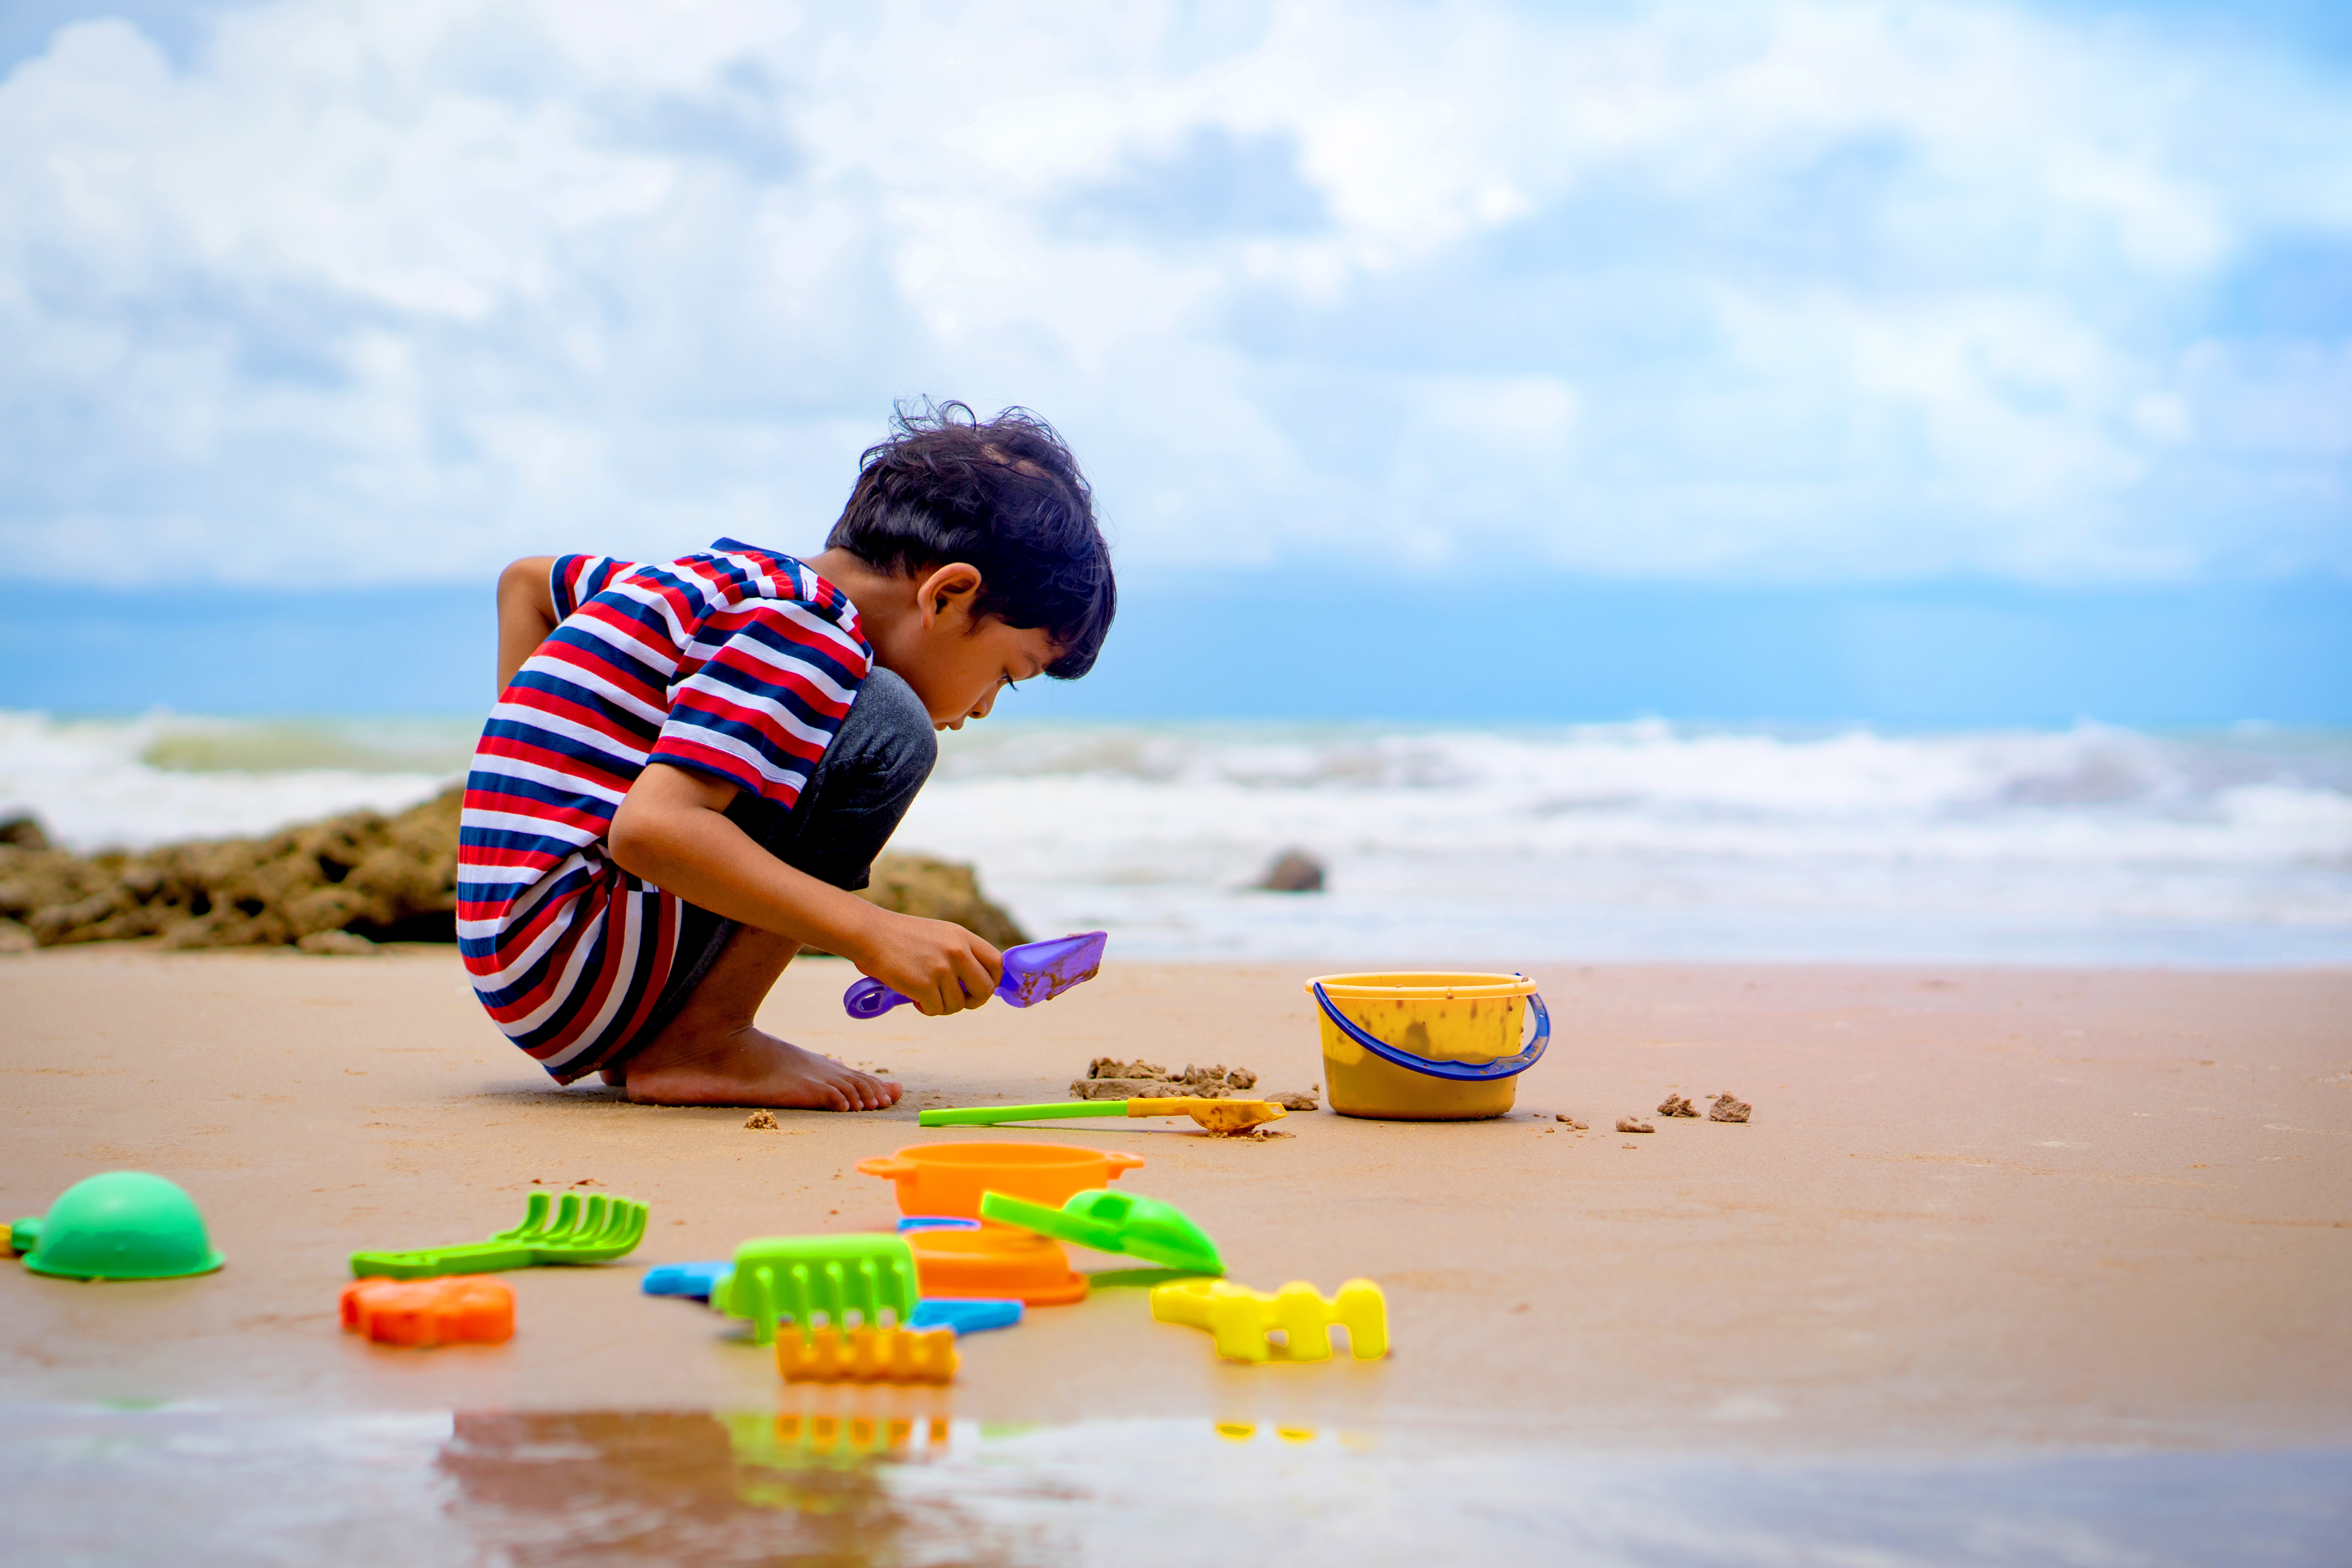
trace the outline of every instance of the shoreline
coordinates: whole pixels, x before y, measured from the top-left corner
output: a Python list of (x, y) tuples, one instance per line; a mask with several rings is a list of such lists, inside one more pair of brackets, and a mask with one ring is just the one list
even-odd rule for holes
[[(1645, 963), (1548, 967), (1556, 1042), (1504, 1121), (1412, 1125), (1294, 1113), (1279, 1142), (1224, 1144), (1158, 1121), (1041, 1124), (993, 1133), (915, 1128), (923, 1104), (1057, 1100), (1095, 1055), (1251, 1067), (1269, 1091), (1321, 1083), (1303, 964), (1124, 963), (1047, 1007), (853, 1023), (839, 1013), (840, 962), (795, 963), (761, 1018), (767, 1026), (907, 1082), (901, 1107), (856, 1117), (779, 1112), (780, 1132), (746, 1131), (741, 1110), (635, 1108), (597, 1089), (558, 1089), (488, 1027), (447, 948), (400, 947), (363, 959), (247, 952), (169, 953), (113, 942), (0, 959), (0, 1071), (8, 1079), (0, 1207), (35, 1214), (80, 1175), (127, 1166), (172, 1175), (203, 1205), (229, 1267), (208, 1279), (93, 1288), (0, 1268), (14, 1343), (0, 1354), (0, 1400), (21, 1408), (138, 1398), (337, 1415), (436, 1410), (941, 1410), (979, 1421), (1244, 1420), (1580, 1452), (1939, 1456), (2352, 1444), (2352, 973)], [(1198, 1332), (1150, 1322), (1140, 1292), (1114, 1289), (966, 1342), (963, 1374), (944, 1391), (790, 1387), (702, 1309), (640, 1295), (639, 1265), (724, 1256), (741, 1237), (887, 1226), (891, 1191), (849, 1167), (907, 1143), (973, 1137), (1132, 1150), (1149, 1162), (1119, 1187), (1175, 1202), (1215, 1236), (1242, 1283), (1372, 1277), (1388, 1291), (1396, 1353), (1385, 1363), (1248, 1368), (1217, 1363)], [(509, 1226), (537, 1187), (622, 1193), (653, 1205), (647, 1241), (622, 1265), (517, 1273), (518, 1335), (505, 1348), (404, 1354), (350, 1342), (332, 1321), (350, 1249), (456, 1243)], [(1655, 1135), (1604, 1131), (1672, 1089), (1697, 1097), (1729, 1089), (1757, 1108), (1747, 1126), (1650, 1119)]]

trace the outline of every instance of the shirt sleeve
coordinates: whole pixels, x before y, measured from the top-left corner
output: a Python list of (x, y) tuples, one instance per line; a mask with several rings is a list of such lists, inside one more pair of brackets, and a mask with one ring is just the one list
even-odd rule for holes
[(789, 809), (841, 725), (872, 663), (872, 651), (860, 637), (804, 602), (761, 600), (706, 619), (691, 651), (700, 662), (675, 686), (670, 710), (647, 760), (682, 767), (721, 780)]
[(608, 585), (614, 576), (628, 569), (631, 563), (607, 557), (587, 554), (569, 554), (557, 557), (551, 568), (550, 586), (557, 622), (569, 617), (583, 603)]

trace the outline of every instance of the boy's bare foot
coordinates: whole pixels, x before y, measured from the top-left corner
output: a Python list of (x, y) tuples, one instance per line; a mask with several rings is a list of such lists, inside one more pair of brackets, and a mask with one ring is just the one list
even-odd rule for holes
[(623, 1084), (631, 1101), (649, 1104), (752, 1106), (849, 1111), (884, 1109), (898, 1101), (903, 1090), (898, 1082), (879, 1079), (748, 1026), (684, 1038), (675, 1025), (626, 1064)]
[(871, 1077), (761, 1031), (752, 1022), (758, 1007), (798, 948), (796, 942), (740, 926), (691, 996), (658, 1036), (616, 1068), (603, 1069), (604, 1081), (622, 1087), (635, 1103), (794, 1108), (845, 1111), (883, 1110), (900, 1100), (901, 1085)]

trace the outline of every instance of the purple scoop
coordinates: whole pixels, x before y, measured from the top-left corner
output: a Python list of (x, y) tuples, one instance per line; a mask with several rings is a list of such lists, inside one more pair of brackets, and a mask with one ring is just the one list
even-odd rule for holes
[[(1003, 975), (993, 994), (1012, 1006), (1022, 1007), (1050, 999), (1097, 974), (1107, 942), (1107, 932), (1097, 931), (1018, 945), (1004, 950)], [(849, 987), (844, 996), (845, 1010), (855, 1018), (873, 1018), (910, 999), (870, 977), (862, 977)]]

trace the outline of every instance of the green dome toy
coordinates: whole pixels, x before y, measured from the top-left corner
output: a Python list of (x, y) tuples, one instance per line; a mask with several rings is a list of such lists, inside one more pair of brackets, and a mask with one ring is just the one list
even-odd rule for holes
[(99, 1174), (77, 1184), (58, 1198), (45, 1217), (20, 1219), (10, 1227), (10, 1247), (25, 1253), (25, 1267), (35, 1273), (86, 1280), (161, 1279), (207, 1273), (221, 1268), (226, 1260), (211, 1245), (202, 1215), (186, 1192), (167, 1179), (145, 1173), (123, 1171)]

